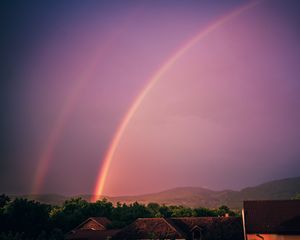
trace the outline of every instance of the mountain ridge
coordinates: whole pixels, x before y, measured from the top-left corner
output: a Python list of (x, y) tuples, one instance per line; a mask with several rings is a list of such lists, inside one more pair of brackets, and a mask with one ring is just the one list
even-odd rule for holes
[[(236, 209), (241, 209), (243, 200), (273, 200), (290, 199), (296, 196), (296, 194), (300, 193), (300, 177), (295, 177), (293, 178), (287, 178), (266, 182), (255, 186), (243, 188), (239, 191), (227, 190), (216, 191), (201, 187), (178, 187), (154, 193), (138, 195), (120, 196), (113, 197), (105, 196), (100, 197), (100, 199), (105, 198), (115, 204), (118, 202), (130, 204), (129, 203), (137, 202), (144, 204), (148, 204), (150, 202), (154, 202), (167, 205), (181, 205), (189, 207), (199, 207), (216, 208), (222, 205), (226, 205), (231, 208)], [(40, 195), (30, 195), (10, 196), (13, 198), (18, 197), (22, 197), (54, 205), (59, 205), (72, 197), (70, 197), (57, 194), (42, 194)], [(87, 194), (82, 195), (75, 195), (74, 197), (81, 197), (84, 199), (89, 201), (93, 195)]]

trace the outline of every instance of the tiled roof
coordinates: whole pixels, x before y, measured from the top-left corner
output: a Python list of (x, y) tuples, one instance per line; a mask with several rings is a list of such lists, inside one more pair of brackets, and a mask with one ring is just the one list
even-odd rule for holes
[(190, 240), (192, 237), (192, 230), (196, 227), (201, 228), (204, 239), (218, 239), (221, 237), (222, 240), (243, 239), (242, 222), (241, 218), (233, 217), (184, 217), (180, 218), (172, 218), (172, 220), (186, 235)]
[(92, 219), (106, 228), (107, 228), (110, 223), (111, 225), (111, 222), (108, 218), (104, 217), (91, 217), (91, 219)]
[(78, 229), (80, 230), (73, 231), (69, 233), (66, 237), (67, 240), (80, 240), (84, 239), (93, 240), (106, 240), (110, 237), (112, 237), (120, 230), (98, 230), (82, 229)]
[(213, 217), (187, 217), (185, 218), (140, 218), (130, 225), (126, 227), (113, 237), (113, 239), (147, 239), (151, 238), (162, 239), (192, 239), (192, 232), (195, 227), (201, 229), (204, 239), (208, 239), (213, 240), (217, 239), (228, 240), (243, 240), (242, 222), (240, 218), (232, 217), (226, 217), (228, 218), (220, 217), (219, 218)]
[(106, 229), (111, 222), (108, 218), (104, 217), (90, 217), (74, 229), (80, 229), (83, 225), (87, 223), (87, 222), (92, 220), (93, 221), (101, 226), (102, 226)]
[(182, 233), (167, 220), (163, 218), (139, 218), (134, 222), (120, 231), (119, 233), (114, 236), (114, 239), (169, 239), (185, 239), (186, 237), (182, 235)]

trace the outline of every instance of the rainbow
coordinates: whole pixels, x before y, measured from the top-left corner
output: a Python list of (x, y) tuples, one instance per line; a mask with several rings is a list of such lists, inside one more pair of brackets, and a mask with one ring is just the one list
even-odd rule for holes
[(111, 36), (97, 49), (95, 54), (87, 68), (76, 82), (71, 90), (63, 104), (60, 112), (53, 126), (49, 136), (38, 160), (38, 162), (35, 173), (33, 177), (33, 183), (31, 189), (31, 193), (35, 194), (39, 193), (42, 186), (44, 182), (50, 163), (53, 158), (54, 151), (61, 137), (64, 128), (74, 109), (80, 94), (81, 90), (87, 85), (93, 74), (96, 68), (103, 59), (104, 61), (104, 53), (108, 52), (113, 46), (113, 42), (123, 33), (126, 31), (133, 16), (131, 14), (121, 27)]
[(219, 27), (221, 26), (230, 20), (240, 15), (244, 12), (254, 7), (260, 3), (265, 0), (260, 0), (256, 1), (252, 1), (244, 5), (221, 17), (209, 25), (203, 30), (198, 33), (189, 40), (165, 61), (149, 80), (146, 85), (140, 93), (136, 98), (125, 115), (116, 131), (112, 141), (104, 158), (102, 166), (97, 177), (96, 185), (94, 191), (91, 201), (96, 201), (103, 193), (104, 186), (107, 178), (110, 166), (117, 148), (127, 126), (144, 99), (153, 87), (161, 78), (173, 65), (180, 58), (190, 49), (197, 43)]
[[(81, 90), (85, 85), (88, 81), (89, 77), (89, 74), (84, 74), (75, 85), (68, 97), (64, 103), (61, 111), (58, 117), (55, 122), (54, 126), (47, 140), (47, 142), (43, 150), (39, 159), (36, 171), (34, 177), (31, 193), (35, 194), (39, 193), (40, 190), (45, 178), (51, 159), (52, 159), (54, 150), (59, 141), (67, 121), (72, 112), (78, 98)], [(92, 71), (88, 70), (87, 73)]]

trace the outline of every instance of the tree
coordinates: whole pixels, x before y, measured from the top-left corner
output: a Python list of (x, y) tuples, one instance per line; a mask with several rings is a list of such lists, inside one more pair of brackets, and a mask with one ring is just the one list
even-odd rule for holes
[(21, 198), (17, 198), (12, 201), (5, 195), (0, 195), (0, 239), (9, 240), (21, 240), (25, 239), (44, 240), (63, 240), (65, 233), (70, 231), (89, 217), (106, 217), (113, 221), (110, 228), (120, 228), (125, 226), (142, 217), (171, 217), (210, 216), (224, 216), (227, 212), (230, 215), (236, 215), (228, 207), (224, 205), (215, 210), (200, 207), (194, 209), (182, 206), (170, 206), (160, 205), (156, 203), (150, 203), (146, 206), (137, 202), (128, 205), (124, 203), (117, 203), (115, 207), (106, 199), (99, 200), (94, 203), (90, 203), (81, 198), (75, 198), (65, 201), (62, 206), (52, 206)]
[(300, 193), (297, 193), (294, 198), (291, 199), (295, 200), (300, 200)]
[(151, 217), (161, 217), (163, 216), (160, 211), (160, 205), (157, 203), (149, 203), (147, 206), (147, 208), (151, 214)]
[(220, 216), (225, 216), (225, 214), (228, 214), (230, 216), (235, 216), (236, 214), (232, 211), (225, 205), (223, 205), (219, 207), (216, 211), (217, 215)]
[(98, 201), (94, 203), (90, 203), (85, 206), (84, 211), (84, 215), (89, 216), (101, 217), (105, 217), (110, 218), (112, 213), (113, 208), (113, 204), (105, 199), (105, 198), (103, 199)]
[(169, 209), (170, 209), (172, 213), (171, 216), (174, 217), (190, 217), (194, 215), (194, 213), (192, 209), (187, 207), (181, 206), (170, 206)]
[(11, 231), (7, 233), (4, 232), (0, 233), (0, 239), (3, 240), (23, 240), (24, 238), (23, 239), (23, 234), (17, 233), (12, 233)]
[(39, 202), (31, 201), (21, 198), (17, 198), (5, 206), (3, 213), (5, 215), (7, 223), (5, 231), (11, 231), (15, 233), (19, 232), (20, 233), (24, 233), (24, 236), (30, 238), (35, 238), (43, 230), (49, 230), (49, 214), (50, 206), (45, 204), (40, 204)]
[(196, 208), (194, 209), (195, 215), (195, 216), (200, 217), (216, 217), (217, 215), (217, 213), (213, 210), (206, 208), (198, 207), (200, 208)]
[(3, 208), (6, 204), (10, 202), (10, 198), (4, 194), (0, 195), (0, 208)]
[(72, 199), (65, 201), (62, 207), (57, 207), (51, 210), (50, 214), (51, 218), (51, 221), (52, 225), (61, 229), (65, 232), (67, 232), (74, 228), (82, 222), (89, 217), (92, 217), (88, 214), (90, 214), (86, 209), (88, 208), (89, 204), (89, 203), (81, 198), (72, 198)]
[(160, 205), (159, 211), (162, 217), (168, 218), (172, 216), (172, 212), (171, 212), (170, 208), (164, 205), (162, 205), (161, 207)]

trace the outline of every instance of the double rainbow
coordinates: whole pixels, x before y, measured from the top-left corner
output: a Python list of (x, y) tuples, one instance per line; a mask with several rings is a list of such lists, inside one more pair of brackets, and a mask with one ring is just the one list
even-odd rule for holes
[[(130, 122), (132, 118), (144, 99), (154, 86), (161, 78), (174, 64), (181, 57), (201, 40), (218, 28), (234, 18), (240, 15), (249, 9), (253, 8), (264, 0), (256, 0), (248, 3), (219, 18), (210, 24), (204, 29), (187, 41), (172, 54), (159, 68), (147, 82), (147, 84), (133, 102), (129, 109), (122, 120), (115, 133), (112, 141), (108, 149), (102, 162), (103, 162), (98, 174), (95, 187), (91, 201), (95, 201), (101, 197), (112, 161), (117, 148), (123, 135), (125, 130)], [(82, 89), (87, 83), (89, 78), (100, 58), (102, 52), (111, 46), (112, 40), (117, 36), (115, 35), (112, 39), (108, 39), (104, 47), (100, 49), (87, 70), (75, 85), (74, 89), (70, 93), (63, 106), (62, 111), (54, 125), (54, 127), (39, 160), (32, 187), (32, 193), (38, 193), (44, 180), (55, 148), (60, 138), (67, 120), (69, 117)], [(116, 34), (118, 35), (124, 31), (124, 27)]]

